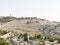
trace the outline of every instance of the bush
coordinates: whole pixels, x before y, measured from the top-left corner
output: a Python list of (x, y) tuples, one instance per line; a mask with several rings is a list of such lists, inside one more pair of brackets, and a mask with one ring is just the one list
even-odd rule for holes
[(31, 40), (37, 39), (34, 37), (29, 37), (30, 41)]
[(46, 44), (42, 41), (42, 43), (41, 41), (39, 45), (44, 45)]
[(23, 37), (23, 35), (21, 33), (18, 37), (18, 39), (24, 38)]
[(37, 39), (41, 39), (42, 37), (40, 34), (39, 35), (35, 35), (36, 40)]
[(58, 43), (60, 43), (60, 38), (56, 40), (58, 40), (57, 44)]
[(33, 37), (29, 37), (30, 40), (38, 39), (42, 39), (42, 36), (40, 35), (36, 35)]
[(50, 44), (53, 45), (55, 44)]
[(10, 45), (10, 44), (6, 42), (0, 41), (0, 45)]
[(53, 42), (57, 39), (53, 38), (50, 38), (49, 41), (51, 42)]
[(0, 35), (2, 35), (7, 34), (7, 31), (5, 31), (1, 29), (0, 31)]

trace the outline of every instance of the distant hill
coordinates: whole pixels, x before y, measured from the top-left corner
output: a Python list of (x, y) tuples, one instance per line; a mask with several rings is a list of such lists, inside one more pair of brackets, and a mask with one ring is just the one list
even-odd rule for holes
[(32, 34), (32, 33), (37, 34), (34, 32), (37, 32), (38, 34), (38, 32), (47, 37), (53, 36), (56, 37), (58, 36), (59, 38), (60, 32), (60, 23), (59, 22), (49, 21), (47, 20), (34, 17), (28, 17), (22, 18), (24, 17), (19, 18), (13, 17), (2, 17), (4, 18), (0, 18), (0, 23), (3, 23), (2, 27), (4, 30), (15, 31), (19, 32), (20, 33), (26, 31), (24, 32), (28, 32)]
[(18, 19), (14, 17), (8, 17), (10, 16), (4, 17), (5, 16), (0, 16), (0, 25), (1, 25), (8, 22), (12, 21)]

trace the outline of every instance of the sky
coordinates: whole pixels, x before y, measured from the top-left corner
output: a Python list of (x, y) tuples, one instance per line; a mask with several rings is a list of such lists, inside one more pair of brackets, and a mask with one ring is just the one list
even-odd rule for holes
[(60, 23), (60, 0), (0, 0), (0, 16), (10, 16), (10, 12), (12, 16), (17, 17), (36, 17), (48, 20), (55, 21), (59, 21)]

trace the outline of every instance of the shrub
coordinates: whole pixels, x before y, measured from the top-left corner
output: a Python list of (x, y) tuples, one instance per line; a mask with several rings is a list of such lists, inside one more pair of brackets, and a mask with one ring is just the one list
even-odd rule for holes
[(58, 40), (57, 43), (60, 43), (60, 38), (58, 39), (56, 40)]
[(10, 44), (6, 42), (0, 41), (0, 45), (10, 45)]
[(50, 44), (53, 45), (55, 44)]
[(49, 40), (50, 42), (54, 42), (55, 40), (55, 38), (50, 38)]

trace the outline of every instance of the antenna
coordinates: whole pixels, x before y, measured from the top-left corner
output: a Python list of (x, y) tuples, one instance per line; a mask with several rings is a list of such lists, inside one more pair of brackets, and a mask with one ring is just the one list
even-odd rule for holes
[(10, 12), (10, 17), (12, 17), (11, 13)]

